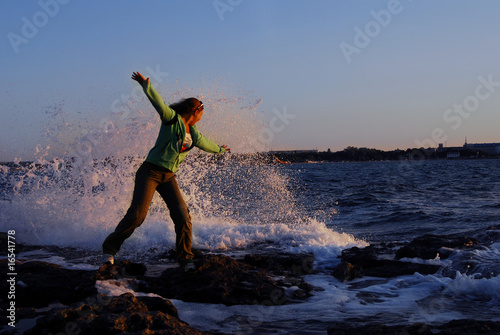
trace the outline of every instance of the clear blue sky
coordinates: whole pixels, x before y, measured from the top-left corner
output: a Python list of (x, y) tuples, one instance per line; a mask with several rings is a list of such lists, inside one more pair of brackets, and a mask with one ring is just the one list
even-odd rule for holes
[(252, 91), (263, 100), (258, 109), (270, 119), (274, 108), (285, 109), (296, 117), (273, 138), (272, 149), (312, 148), (338, 150), (351, 146), (389, 149), (436, 145), (445, 137), (447, 146), (461, 146), (466, 135), (469, 142), (500, 142), (500, 2), (495, 0), (471, 1), (455, 0), (347, 1), (306, 0), (94, 1), (43, 0), (39, 1), (1, 1), (0, 10), (2, 80), (0, 84), (2, 119), (0, 126), (0, 161), (20, 157), (26, 160), (40, 139), (46, 108), (60, 103), (80, 114), (89, 109), (109, 114), (109, 106), (118, 94), (130, 92), (132, 71), (159, 66), (160, 70), (169, 73), (165, 85), (179, 81), (181, 86), (189, 86), (199, 77), (218, 78)]

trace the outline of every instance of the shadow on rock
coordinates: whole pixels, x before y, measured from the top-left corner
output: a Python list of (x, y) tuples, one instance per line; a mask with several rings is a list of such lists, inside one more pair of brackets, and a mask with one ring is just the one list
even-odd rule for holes
[(466, 236), (449, 236), (427, 234), (416, 238), (409, 244), (399, 249), (396, 254), (396, 259), (409, 258), (434, 259), (438, 256), (442, 259), (448, 258), (453, 249), (462, 249), (460, 250), (476, 249), (481, 246), (482, 246), (480, 242), (474, 238)]
[(69, 308), (60, 310), (39, 319), (35, 327), (25, 332), (26, 335), (45, 334), (69, 334), (92, 335), (125, 333), (142, 334), (207, 334), (191, 327), (186, 323), (180, 320), (176, 308), (167, 300), (156, 297), (136, 297), (129, 293), (116, 297), (111, 297), (104, 295), (97, 295), (91, 302), (81, 303)]
[(391, 259), (380, 258), (374, 246), (369, 246), (364, 248), (358, 248), (356, 247), (344, 250), (341, 256), (342, 260), (339, 266), (333, 271), (332, 275), (342, 281), (347, 281), (366, 276), (386, 278), (390, 278), (405, 275), (410, 275), (416, 272), (423, 274), (432, 274), (437, 272), (441, 267), (436, 265), (407, 262)]
[(146, 266), (142, 264), (129, 261), (118, 261), (113, 264), (107, 263), (101, 266), (97, 272), (96, 277), (97, 280), (124, 279), (125, 278), (133, 278), (144, 275), (147, 270)]
[[(290, 296), (286, 294), (285, 288), (287, 284), (273, 279), (271, 274), (263, 268), (244, 263), (223, 255), (208, 255), (195, 262), (195, 271), (185, 272), (180, 268), (171, 268), (166, 270), (158, 277), (139, 277), (141, 283), (137, 289), (144, 292), (152, 292), (171, 299), (178, 299), (189, 302), (196, 302), (232, 305), (247, 304), (278, 305), (292, 302), (296, 296), (307, 296), (312, 288), (306, 284), (299, 287), (301, 293)], [(298, 283), (294, 281), (294, 284), (288, 283), (289, 287)]]
[[(77, 270), (67, 269), (55, 264), (41, 261), (27, 261), (25, 262), (17, 262), (16, 267), (17, 276), (16, 295), (16, 306), (20, 308), (25, 307), (33, 307), (37, 308), (46, 306), (53, 302), (60, 302), (64, 304), (68, 304), (80, 301), (89, 296), (98, 294), (95, 287), (96, 275), (95, 271)], [(0, 287), (6, 290), (7, 281), (2, 277)], [(6, 260), (0, 261), (2, 268), (7, 266)], [(5, 270), (1, 273), (6, 274), (9, 272)]]

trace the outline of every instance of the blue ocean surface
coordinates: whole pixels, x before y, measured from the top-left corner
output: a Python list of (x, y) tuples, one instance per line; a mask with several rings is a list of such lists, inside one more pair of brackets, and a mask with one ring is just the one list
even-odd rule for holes
[[(305, 277), (307, 282), (322, 289), (303, 303), (281, 306), (227, 306), (173, 301), (184, 321), (201, 330), (240, 334), (324, 334), (331, 322), (382, 322), (386, 324), (441, 323), (456, 319), (500, 320), (500, 242), (498, 230), (489, 230), (494, 240), (491, 245), (467, 251), (454, 250), (449, 258), (429, 260), (413, 259), (409, 261), (442, 265), (452, 276), (441, 273), (430, 275), (413, 274), (389, 279), (366, 277), (342, 283), (330, 274), (340, 262), (339, 257), (343, 249), (381, 243), (404, 243), (424, 234), (486, 234), (487, 227), (500, 225), (500, 160), (441, 160), (345, 163), (318, 163), (278, 165), (242, 163), (230, 158), (214, 162), (194, 155), (178, 173), (178, 180), (193, 217), (194, 247), (204, 251), (234, 256), (249, 253), (285, 251), (295, 253), (314, 253), (316, 273)], [(41, 250), (18, 255), (18, 259), (43, 259), (71, 267), (98, 269), (101, 243), (123, 216), (131, 200), (134, 174), (141, 159), (111, 162), (93, 162), (77, 166), (58, 161), (16, 169), (1, 169), (0, 231), (15, 230), (19, 243), (42, 246)], [(159, 197), (155, 195), (147, 220), (122, 247), (119, 257), (144, 263), (152, 273), (174, 264), (160, 256), (174, 246), (175, 233), (166, 208)], [(117, 286), (108, 282), (97, 282), (100, 293), (117, 295), (132, 290), (125, 285)], [(56, 245), (68, 254), (52, 254), (42, 248)], [(476, 265), (464, 268), (464, 260)], [(368, 302), (367, 295), (376, 298)]]
[(476, 229), (485, 228), (491, 225), (499, 224), (500, 196), (500, 160), (424, 160), (417, 161), (373, 162), (334, 164), (317, 164), (291, 165), (290, 170), (298, 172), (295, 182), (298, 197), (310, 214), (325, 222), (327, 226), (347, 232), (369, 241), (408, 241), (424, 233), (443, 234), (456, 233)]

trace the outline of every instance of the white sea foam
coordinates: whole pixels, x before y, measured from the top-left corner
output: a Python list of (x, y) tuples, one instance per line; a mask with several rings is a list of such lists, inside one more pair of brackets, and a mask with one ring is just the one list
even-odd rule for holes
[(338, 233), (326, 227), (324, 223), (311, 220), (310, 222), (293, 225), (281, 224), (277, 223), (264, 225), (260, 224), (241, 224), (233, 222), (205, 222), (194, 229), (194, 233), (196, 244), (202, 248), (213, 250), (222, 250), (243, 248), (254, 244), (263, 243), (267, 245), (272, 244), (275, 249), (290, 252), (313, 252), (317, 261), (331, 260), (340, 255), (341, 250), (353, 246), (366, 246), (368, 244), (360, 240), (355, 239), (352, 235), (344, 233)]
[(119, 296), (126, 293), (131, 293), (135, 295), (136, 293), (129, 285), (128, 281), (120, 280), (104, 280), (106, 281), (96, 280), (96, 287), (99, 294), (105, 294), (111, 296)]
[[(0, 231), (16, 229), (16, 238), (19, 243), (65, 246), (99, 249), (103, 240), (115, 228), (130, 204), (135, 172), (155, 140), (160, 120), (146, 98), (139, 101), (130, 100), (120, 113), (114, 111), (99, 121), (95, 115), (77, 119), (63, 103), (45, 108), (47, 119), (44, 141), (36, 148), (36, 163), (13, 172), (3, 167), (0, 172), (7, 199), (0, 202)], [(278, 166), (244, 163), (228, 159), (214, 163), (209, 156), (193, 152), (178, 172), (178, 180), (193, 217), (195, 247), (211, 250), (227, 250), (244, 249), (257, 244), (273, 244), (276, 249), (295, 252), (314, 252), (319, 261), (336, 258), (344, 247), (367, 245), (350, 235), (333, 231), (320, 222), (308, 217), (297, 202), (287, 174)], [(205, 102), (206, 110), (198, 128), (208, 137), (221, 144), (226, 143), (236, 152), (253, 152), (267, 149), (267, 144), (260, 140), (261, 131), (266, 128), (263, 112), (258, 110), (261, 99), (250, 92), (235, 92), (235, 88), (219, 80), (210, 83), (202, 82), (200, 88), (158, 87), (158, 91), (170, 102), (189, 96), (198, 96)], [(146, 222), (124, 243), (123, 251), (134, 251), (157, 247), (174, 247), (175, 233), (163, 200), (155, 194)], [(54, 150), (64, 150), (64, 154), (54, 158)]]
[(454, 319), (485, 319), (500, 320), (499, 307), (493, 303), (484, 309), (484, 299), (477, 301), (477, 309), (459, 306), (471, 306), (470, 302), (479, 299), (481, 295), (470, 296), (467, 303), (457, 295), (457, 290), (450, 294), (455, 285), (469, 292), (471, 288), (481, 286), (483, 290), (498, 283), (498, 279), (487, 280), (473, 283), (473, 279), (460, 277), (454, 280), (437, 276), (416, 274), (387, 280), (367, 277), (343, 284), (330, 275), (311, 275), (305, 277), (307, 282), (325, 290), (315, 292), (313, 297), (302, 303), (280, 306), (230, 306), (190, 303), (177, 300), (171, 300), (179, 311), (180, 318), (199, 329), (233, 333), (258, 329), (258, 327), (283, 327), (289, 329), (302, 329), (303, 333), (308, 333), (304, 320), (314, 320), (314, 324), (325, 324), (325, 330), (329, 323), (350, 319), (357, 319), (361, 322), (380, 322), (385, 324), (444, 323)]
[(457, 272), (455, 277), (447, 286), (445, 292), (447, 294), (475, 299), (480, 299), (484, 301), (488, 301), (493, 300), (498, 302), (500, 299), (500, 276), (489, 278), (477, 278), (477, 275), (468, 275)]

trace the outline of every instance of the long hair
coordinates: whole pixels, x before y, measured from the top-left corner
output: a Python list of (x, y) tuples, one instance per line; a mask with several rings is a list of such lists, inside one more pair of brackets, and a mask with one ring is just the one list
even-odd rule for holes
[(196, 103), (199, 100), (193, 97), (189, 98), (187, 98), (174, 103), (169, 105), (169, 107), (181, 115), (185, 115), (190, 113), (195, 109)]

